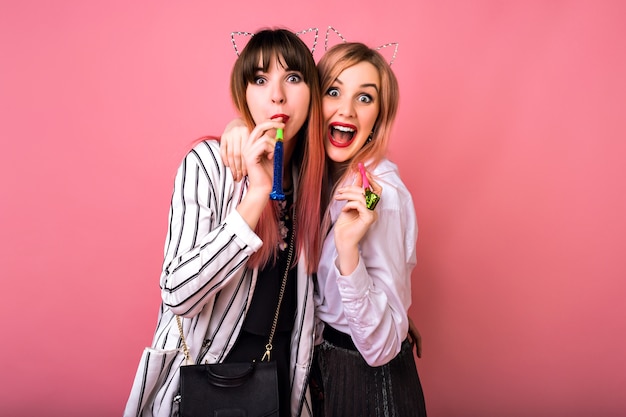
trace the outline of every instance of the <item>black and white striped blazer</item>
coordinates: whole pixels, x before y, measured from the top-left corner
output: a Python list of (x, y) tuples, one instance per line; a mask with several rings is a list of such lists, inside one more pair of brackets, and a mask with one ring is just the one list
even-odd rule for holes
[[(220, 157), (218, 141), (208, 140), (199, 143), (187, 154), (177, 171), (169, 215), (169, 225), (164, 251), (164, 260), (160, 283), (162, 299), (157, 326), (151, 347), (145, 349), (139, 364), (124, 416), (177, 416), (176, 396), (179, 388), (179, 367), (184, 364), (181, 340), (175, 317), (183, 316), (183, 330), (192, 358), (198, 363), (214, 363), (222, 361), (236, 341), (256, 284), (257, 270), (245, 267), (247, 260), (263, 244), (235, 209), (246, 193), (246, 181), (235, 183), (229, 169), (224, 166)], [(291, 345), (291, 407), (293, 416), (311, 416), (311, 412), (307, 384), (312, 358), (314, 336), (314, 312), (312, 276), (305, 272), (306, 254), (302, 253), (297, 268), (298, 307)]]

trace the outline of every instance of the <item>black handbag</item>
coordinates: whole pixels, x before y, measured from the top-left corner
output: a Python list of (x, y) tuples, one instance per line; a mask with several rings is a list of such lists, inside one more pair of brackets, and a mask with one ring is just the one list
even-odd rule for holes
[(226, 417), (279, 416), (278, 380), (276, 362), (256, 362), (249, 363), (225, 363), (181, 366), (181, 392), (180, 417), (186, 417), (206, 416), (213, 417)]
[[(273, 339), (293, 254), (295, 230), (295, 215), (294, 217), (294, 230), (291, 236), (286, 269), (281, 286), (277, 307), (264, 354), (260, 361), (236, 363), (225, 363), (185, 365), (180, 367), (180, 402), (179, 409), (180, 417), (279, 417), (279, 405), (278, 376), (276, 362), (271, 362), (270, 357)], [(176, 316), (184, 353), (188, 363), (192, 362), (184, 336), (180, 317)]]

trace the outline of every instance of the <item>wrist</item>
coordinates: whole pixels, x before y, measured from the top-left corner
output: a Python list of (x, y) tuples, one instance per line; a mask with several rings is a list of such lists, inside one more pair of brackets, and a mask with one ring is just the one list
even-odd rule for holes
[(238, 205), (236, 209), (244, 220), (248, 224), (250, 228), (254, 230), (269, 199), (269, 191), (263, 192), (259, 189), (247, 193)]
[(358, 248), (351, 245), (344, 247), (344, 245), (338, 245), (337, 248), (338, 255), (337, 258), (336, 265), (341, 275), (348, 275), (352, 274), (357, 267), (359, 262), (359, 253)]

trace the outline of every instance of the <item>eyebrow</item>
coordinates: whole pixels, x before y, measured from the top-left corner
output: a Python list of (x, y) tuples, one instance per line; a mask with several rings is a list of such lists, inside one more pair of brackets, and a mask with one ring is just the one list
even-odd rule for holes
[[(269, 72), (269, 67), (267, 71), (265, 70), (261, 67), (255, 67), (254, 70), (255, 73), (260, 72), (266, 73), (264, 72)], [(303, 73), (299, 70), (295, 70), (287, 67), (283, 67), (284, 71), (287, 72), (294, 72)]]
[[(361, 84), (360, 87), (362, 88), (371, 87), (375, 89), (377, 93), (379, 90), (377, 84), (373, 83), (367, 83), (365, 84)], [(343, 82), (338, 78), (336, 78), (335, 81), (336, 82), (342, 85), (343, 85)]]

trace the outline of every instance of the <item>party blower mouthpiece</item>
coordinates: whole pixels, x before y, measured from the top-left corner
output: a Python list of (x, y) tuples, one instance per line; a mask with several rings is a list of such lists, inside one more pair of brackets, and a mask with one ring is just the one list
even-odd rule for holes
[(273, 187), (272, 191), (269, 195), (272, 200), (285, 200), (285, 195), (282, 188), (283, 160), (283, 129), (276, 129), (276, 140), (274, 154), (274, 164)]

